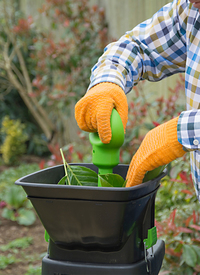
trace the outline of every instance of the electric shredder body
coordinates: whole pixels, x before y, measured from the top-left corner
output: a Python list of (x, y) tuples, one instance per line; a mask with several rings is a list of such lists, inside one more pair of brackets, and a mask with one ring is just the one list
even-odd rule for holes
[[(148, 230), (154, 227), (154, 219), (155, 201), (156, 193), (160, 185), (160, 180), (165, 174), (164, 172), (155, 179), (134, 187), (126, 188), (89, 187), (83, 186), (61, 185), (57, 184), (64, 175), (64, 165), (60, 165), (39, 171), (19, 179), (16, 183), (23, 187), (34, 207), (43, 225), (50, 237), (48, 251), (47, 255), (42, 259), (42, 275), (81, 275), (106, 275), (110, 274), (121, 275), (133, 275), (158, 274), (161, 267), (165, 251), (164, 242), (160, 240), (151, 248), (147, 250), (144, 247), (144, 239), (146, 239), (148, 234)], [(125, 179), (128, 168), (128, 165), (117, 165), (112, 172), (120, 175)], [(92, 164), (73, 164), (87, 167), (97, 172), (97, 167)]]

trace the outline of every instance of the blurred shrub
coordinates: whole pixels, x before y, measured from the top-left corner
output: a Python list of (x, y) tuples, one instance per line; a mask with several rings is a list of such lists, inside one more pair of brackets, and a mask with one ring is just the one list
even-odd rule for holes
[[(161, 185), (156, 197), (156, 222), (158, 237), (164, 240), (166, 249), (162, 269), (159, 275), (200, 275), (200, 250), (199, 246), (200, 242), (200, 204), (197, 199), (190, 172), (189, 152), (183, 157), (171, 162), (168, 166), (168, 174), (162, 181)], [(145, 93), (142, 81), (132, 91), (133, 96), (129, 102), (129, 118), (126, 131), (125, 142), (121, 149), (120, 159), (122, 163), (130, 163), (132, 157), (139, 147), (146, 133), (155, 127), (179, 115), (185, 108), (179, 100), (184, 92), (184, 77), (180, 75), (174, 88), (169, 90), (169, 96), (165, 98), (161, 97), (156, 98), (152, 103)]]
[[(18, 119), (19, 120), (24, 124), (25, 124), (25, 128), (24, 130), (28, 137), (28, 140), (26, 141), (27, 149), (26, 153), (31, 155), (36, 155), (40, 156), (50, 154), (47, 145), (47, 141), (44, 134), (38, 126), (21, 98), (16, 89), (13, 89), (12, 92), (6, 93), (1, 93), (0, 91), (0, 125), (2, 125), (3, 120), (5, 116), (9, 116), (10, 119), (14, 120)], [(3, 141), (3, 136), (4, 135), (0, 134), (0, 145), (2, 145)], [(13, 98), (14, 100), (14, 105), (13, 102)]]
[[(19, 1), (2, 0), (2, 9), (0, 9), (0, 59), (1, 63), (0, 70), (0, 94), (4, 97), (15, 90), (19, 93), (37, 125), (41, 128), (46, 138), (46, 143), (57, 144), (62, 146), (72, 141), (69, 127), (71, 121), (68, 121), (72, 108), (71, 104), (78, 100), (86, 91), (89, 84), (90, 73), (92, 66), (96, 63), (98, 58), (103, 52), (104, 46), (108, 43), (107, 38), (107, 28), (105, 20), (104, 11), (100, 8), (96, 6), (91, 6), (88, 0), (69, 0), (57, 1), (51, 0), (45, 1), (41, 4), (41, 8), (34, 15), (26, 16), (19, 9)], [(12, 105), (14, 106), (15, 97), (11, 95)], [(32, 139), (33, 144), (37, 140)]]
[(5, 164), (13, 164), (17, 162), (19, 157), (25, 153), (26, 151), (26, 146), (25, 142), (26, 142), (28, 138), (27, 133), (26, 135), (24, 131), (25, 129), (25, 125), (20, 122), (20, 120), (11, 120), (7, 115), (3, 120), (2, 124), (1, 133), (4, 137), (4, 140), (2, 145), (0, 149)]
[(190, 172), (189, 154), (187, 154), (182, 158), (178, 159), (173, 162), (169, 175), (162, 180), (160, 189), (158, 191), (156, 199), (156, 223), (158, 235), (158, 238), (165, 240), (165, 255), (161, 274), (166, 274), (196, 275), (200, 274), (200, 249), (199, 245), (200, 241), (200, 204), (197, 198), (194, 188)]

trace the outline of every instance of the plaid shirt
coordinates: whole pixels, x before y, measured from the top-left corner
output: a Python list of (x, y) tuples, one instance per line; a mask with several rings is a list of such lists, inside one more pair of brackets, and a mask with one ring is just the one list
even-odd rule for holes
[(191, 169), (195, 188), (198, 199), (200, 200), (200, 109), (200, 79), (200, 15), (198, 10), (187, 0), (176, 0), (166, 5), (157, 12), (152, 18), (147, 20), (140, 24), (120, 38), (117, 42), (112, 43), (107, 46), (104, 53), (99, 59), (97, 63), (92, 69), (91, 82), (89, 88), (101, 82), (112, 82), (119, 85), (127, 94), (140, 80), (146, 79), (150, 81), (157, 81), (176, 73), (185, 72), (185, 85), (186, 103), (187, 111), (181, 113), (178, 124), (178, 139), (185, 149), (191, 151)]

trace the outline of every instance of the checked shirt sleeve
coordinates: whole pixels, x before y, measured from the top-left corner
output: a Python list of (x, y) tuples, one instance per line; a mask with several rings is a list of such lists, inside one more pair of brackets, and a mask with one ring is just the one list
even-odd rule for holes
[(183, 145), (183, 149), (185, 149), (185, 151), (190, 151), (191, 171), (192, 176), (197, 197), (200, 203), (200, 172), (199, 168), (200, 158), (199, 159), (200, 153), (200, 109), (196, 110), (192, 109), (194, 110), (191, 110), (185, 111), (180, 114), (177, 126), (177, 131), (178, 141)]
[(177, 132), (178, 140), (183, 146), (186, 150), (187, 151), (191, 151), (200, 150), (200, 110), (188, 110), (190, 111), (185, 111), (180, 114), (177, 126)]
[(118, 85), (127, 93), (141, 80), (146, 79), (150, 81), (158, 81), (166, 77), (176, 73), (185, 71), (186, 53), (186, 43), (185, 38), (186, 34), (187, 6), (187, 1), (183, 0), (174, 0), (173, 2), (168, 4), (158, 11), (152, 18), (145, 21), (137, 26), (132, 30), (128, 32), (117, 41), (110, 44), (106, 47), (104, 53), (99, 59), (97, 63), (93, 68), (92, 71), (90, 88), (95, 85), (102, 82), (111, 82)]

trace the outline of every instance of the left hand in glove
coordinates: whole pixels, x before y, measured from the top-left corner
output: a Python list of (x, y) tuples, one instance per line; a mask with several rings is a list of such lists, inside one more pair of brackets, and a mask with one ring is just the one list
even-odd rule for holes
[(169, 163), (177, 158), (182, 157), (186, 152), (182, 149), (182, 145), (178, 142), (177, 135), (177, 129), (178, 117), (177, 117), (165, 123), (158, 126), (152, 130), (148, 132), (140, 146), (138, 150), (133, 157), (131, 161), (127, 175), (127, 180), (126, 187), (129, 187), (141, 184), (146, 172), (154, 169), (160, 166), (165, 165)]

